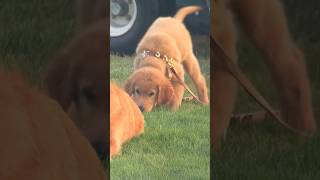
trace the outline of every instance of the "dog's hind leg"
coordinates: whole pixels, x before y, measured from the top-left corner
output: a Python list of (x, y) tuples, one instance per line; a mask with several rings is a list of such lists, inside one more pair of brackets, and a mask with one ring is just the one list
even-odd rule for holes
[(240, 1), (234, 1), (232, 6), (245, 32), (262, 53), (272, 73), (282, 98), (282, 115), (285, 120), (294, 127), (311, 135), (315, 134), (316, 128), (316, 123), (313, 115), (310, 90), (306, 67), (303, 55), (291, 38), (287, 25), (287, 21), (281, 4), (276, 0), (254, 0), (244, 0)]
[(209, 103), (208, 92), (205, 78), (204, 77), (201, 72), (197, 58), (196, 58), (192, 52), (191, 51), (187, 58), (187, 60), (183, 62), (184, 67), (186, 71), (196, 86), (199, 98), (200, 101), (205, 105)]
[[(223, 61), (224, 61), (223, 57), (219, 57), (214, 51), (211, 54), (211, 64), (213, 72), (211, 74), (211, 81), (212, 85), (211, 92), (213, 94), (213, 98), (211, 108), (211, 144), (215, 150), (219, 149), (222, 141), (224, 137), (229, 124), (234, 105), (237, 92), (237, 84), (234, 78), (230, 74), (225, 67)], [(231, 12), (226, 8), (224, 4), (220, 4), (216, 5), (219, 6), (215, 12), (216, 13), (214, 17), (212, 17), (212, 25), (211, 29), (213, 34), (223, 47), (229, 56), (232, 60), (236, 61), (236, 37), (235, 28), (233, 22), (233, 18)]]
[(117, 130), (113, 130), (113, 131), (110, 135), (110, 157), (115, 155), (119, 153), (120, 153), (121, 149), (121, 143), (120, 138), (122, 137), (119, 131)]

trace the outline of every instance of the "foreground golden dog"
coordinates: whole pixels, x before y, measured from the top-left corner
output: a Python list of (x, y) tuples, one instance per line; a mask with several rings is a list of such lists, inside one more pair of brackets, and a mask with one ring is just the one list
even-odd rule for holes
[(90, 179), (105, 180), (106, 176), (98, 158), (96, 154), (89, 143), (72, 122), (57, 103), (47, 97), (40, 92), (27, 86), (16, 74), (7, 74), (1, 71), (0, 74), (0, 82), (1, 86), (0, 91), (0, 140), (1, 144), (0, 151), (0, 179), (5, 180), (58, 180), (86, 180)]
[[(238, 20), (241, 27), (248, 37), (263, 55), (266, 62), (268, 64), (280, 93), (282, 102), (282, 117), (292, 126), (311, 135), (316, 132), (316, 123), (313, 116), (309, 84), (303, 54), (291, 39), (283, 9), (278, 0), (243, 0), (239, 1), (233, 0), (215, 0), (216, 4), (212, 9), (215, 14), (212, 18), (212, 23), (211, 27), (213, 34), (222, 45), (228, 55), (235, 61), (237, 60), (236, 43), (236, 35), (235, 20)], [(213, 109), (211, 125), (212, 129), (212, 142), (215, 149), (219, 148), (225, 132), (229, 125), (229, 121), (233, 108), (236, 96), (237, 84), (232, 76), (228, 73), (224, 67), (222, 58), (213, 53), (213, 73), (212, 77), (214, 101), (212, 108)]]
[(46, 78), (45, 79), (45, 84), (49, 95), (59, 103), (75, 122), (78, 127), (83, 131), (84, 135), (88, 138), (95, 148), (104, 151), (106, 150), (107, 124), (107, 113), (107, 96), (107, 61), (108, 57), (107, 54), (109, 50), (108, 43), (108, 32), (107, 19), (102, 20), (97, 22), (77, 36), (63, 49), (59, 53), (49, 66)]
[(126, 92), (115, 85), (115, 84), (111, 83), (110, 86), (110, 157), (111, 157), (119, 153), (121, 149), (121, 145), (125, 142), (131, 139), (132, 137), (140, 135), (144, 130), (144, 119), (142, 114), (137, 106), (133, 100), (129, 96)]
[(169, 105), (172, 110), (176, 110), (181, 104), (182, 98), (183, 98), (184, 88), (177, 80), (177, 79), (174, 75), (170, 81), (170, 73), (165, 62), (160, 58), (153, 54), (159, 52), (159, 54), (173, 59), (173, 65), (175, 66), (178, 76), (184, 81), (184, 69), (189, 74), (197, 89), (200, 101), (204, 104), (208, 104), (209, 103), (205, 79), (202, 74), (196, 57), (193, 53), (191, 37), (188, 31), (182, 22), (187, 15), (200, 10), (200, 7), (185, 7), (178, 11), (174, 18), (169, 17), (159, 18), (152, 24), (138, 45), (136, 51), (137, 55), (134, 64), (134, 72), (128, 79), (125, 84), (125, 89), (132, 97), (142, 111), (151, 111), (154, 106), (164, 104)]

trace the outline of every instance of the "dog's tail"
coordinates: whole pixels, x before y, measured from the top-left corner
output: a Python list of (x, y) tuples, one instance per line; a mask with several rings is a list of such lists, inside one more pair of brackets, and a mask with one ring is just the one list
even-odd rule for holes
[(202, 10), (202, 8), (198, 6), (190, 6), (182, 8), (175, 14), (174, 18), (179, 20), (182, 21), (184, 20), (186, 16), (192, 13), (197, 12), (201, 10)]

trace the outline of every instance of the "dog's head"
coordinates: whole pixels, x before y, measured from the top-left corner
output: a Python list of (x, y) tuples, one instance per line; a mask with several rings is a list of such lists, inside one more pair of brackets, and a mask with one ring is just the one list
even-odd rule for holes
[(70, 116), (72, 120), (74, 120), (78, 127), (82, 130), (84, 135), (90, 140), (95, 149), (99, 149), (101, 145), (106, 143), (106, 131), (107, 95), (107, 91), (106, 66), (103, 66), (103, 64), (95, 61), (91, 61), (88, 65), (88, 63), (76, 66), (74, 67), (65, 80), (65, 83), (68, 83), (64, 96), (65, 103), (68, 103), (66, 110)]
[(97, 151), (106, 151), (106, 132), (107, 91), (107, 54), (108, 50), (107, 43), (107, 31), (106, 21), (101, 22), (96, 24), (72, 40), (58, 55), (51, 63), (49, 66), (45, 80), (45, 84), (49, 95), (59, 103), (92, 144)]
[(124, 88), (129, 95), (131, 96), (142, 112), (144, 111), (149, 112), (157, 105), (166, 104), (170, 102), (174, 95), (174, 90), (170, 81), (159, 71), (157, 69), (144, 67), (136, 71), (129, 77), (124, 86)]

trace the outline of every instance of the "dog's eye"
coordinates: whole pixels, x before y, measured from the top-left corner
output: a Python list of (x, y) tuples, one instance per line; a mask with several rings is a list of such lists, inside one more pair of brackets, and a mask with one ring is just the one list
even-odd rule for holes
[(135, 92), (135, 94), (140, 95), (140, 93), (139, 89), (136, 89)]
[(150, 92), (149, 95), (149, 97), (151, 97), (155, 95), (155, 93), (154, 92)]
[(82, 91), (83, 95), (89, 103), (94, 103), (96, 100), (96, 96), (94, 92), (91, 88), (84, 88)]

